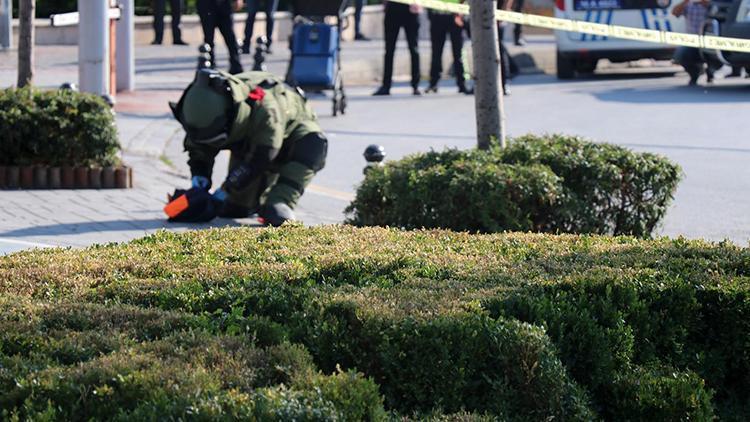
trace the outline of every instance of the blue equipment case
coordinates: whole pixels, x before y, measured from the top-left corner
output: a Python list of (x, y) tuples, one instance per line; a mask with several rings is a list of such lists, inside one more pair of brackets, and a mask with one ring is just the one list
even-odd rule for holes
[(292, 53), (294, 57), (292, 64), (291, 75), (294, 81), (301, 86), (317, 86), (332, 89), (338, 72), (337, 61), (339, 42), (338, 28), (321, 23), (306, 23), (295, 25), (292, 44)]
[(287, 74), (287, 82), (294, 86), (315, 91), (332, 90), (333, 115), (344, 114), (347, 103), (341, 72), (341, 34), (343, 27), (343, 15), (348, 0), (292, 0), (291, 5), (295, 15), (293, 31), (290, 42), (291, 58)]

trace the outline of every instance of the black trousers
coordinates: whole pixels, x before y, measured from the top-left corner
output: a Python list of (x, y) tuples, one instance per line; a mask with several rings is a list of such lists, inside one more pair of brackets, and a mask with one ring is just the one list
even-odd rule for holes
[(355, 34), (361, 34), (361, 18), (365, 0), (349, 0), (348, 4), (350, 5), (353, 1), (355, 4), (355, 12), (354, 16), (355, 20)]
[(715, 71), (722, 67), (722, 63), (717, 60), (710, 59), (709, 56), (705, 56), (701, 55), (700, 50), (694, 47), (680, 46), (675, 51), (673, 60), (684, 68), (691, 78), (696, 79), (705, 71), (708, 76), (712, 77)]
[(454, 15), (448, 14), (430, 13), (430, 32), (432, 48), (432, 56), (430, 74), (430, 85), (436, 85), (440, 79), (442, 72), (442, 56), (446, 38), (450, 36), (452, 50), (454, 71), (458, 87), (465, 87), (464, 66), (462, 59), (463, 39), (463, 29), (456, 24)]
[[(243, 47), (251, 47), (254, 25), (257, 12), (260, 10), (260, 0), (247, 0), (247, 17), (244, 34)], [(278, 7), (278, 0), (265, 0), (266, 26), (266, 35), (270, 45), (272, 38), (275, 20), (274, 15)]]
[[(166, 10), (166, 0), (154, 0), (154, 17), (153, 26), (155, 34), (154, 42), (159, 43), (163, 42), (164, 24), (164, 18)], [(181, 41), (181, 33), (180, 24), (182, 12), (182, 0), (170, 0), (171, 12), (172, 19), (171, 24), (173, 38), (173, 42), (177, 42)]]
[[(514, 25), (514, 41), (517, 42), (520, 40), (522, 31), (522, 25), (518, 23)], [(521, 12), (524, 6), (524, 1), (526, 0), (515, 0), (515, 1), (513, 5), (513, 11), (517, 12)]]
[(391, 87), (392, 81), (394, 56), (396, 44), (400, 30), (403, 27), (405, 31), (411, 57), (411, 73), (412, 75), (411, 84), (413, 88), (418, 88), (420, 77), (420, 64), (418, 46), (418, 36), (419, 24), (418, 15), (411, 13), (408, 5), (400, 3), (388, 2), (385, 9), (384, 27), (385, 31), (385, 54), (384, 65), (383, 86), (387, 88)]
[(243, 71), (240, 61), (237, 42), (235, 34), (233, 30), (233, 17), (232, 4), (231, 0), (197, 0), (197, 8), (200, 18), (204, 34), (204, 42), (211, 46), (211, 55), (212, 63), (215, 63), (214, 34), (217, 27), (221, 33), (228, 47), (230, 64), (230, 73), (235, 74)]
[(503, 41), (504, 33), (504, 27), (498, 21), (498, 38), (500, 58), (501, 74), (501, 78), (502, 86), (505, 87), (509, 78), (513, 65), (510, 60), (512, 60), (509, 55)]

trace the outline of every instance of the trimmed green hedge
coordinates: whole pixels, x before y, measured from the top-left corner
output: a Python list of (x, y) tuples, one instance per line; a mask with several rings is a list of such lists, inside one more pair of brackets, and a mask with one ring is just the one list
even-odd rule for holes
[[(178, 234), (163, 232), (131, 243), (78, 250), (45, 250), (0, 257), (0, 395), (6, 414), (84, 417), (155, 416), (180, 418), (194, 410), (218, 417), (280, 415), (323, 420), (336, 413), (348, 420), (399, 418), (422, 420), (676, 420), (749, 420), (750, 412), (750, 250), (736, 246), (683, 240), (532, 234), (475, 235), (443, 231), (406, 232), (377, 228), (285, 226), (279, 229), (224, 229)], [(87, 398), (83, 402), (71, 400), (73, 390)], [(115, 395), (99, 402), (99, 392)]]
[(14, 89), (0, 89), (0, 165), (16, 165), (85, 166), (89, 165), (108, 166), (117, 164), (120, 147), (114, 117), (108, 105), (98, 96), (66, 90), (43, 91), (30, 88)]
[(48, 303), (15, 297), (10, 301), (7, 296), (0, 300), (0, 417), (39, 420), (157, 420), (165, 418), (199, 420), (222, 418), (253, 420), (359, 420), (376, 419), (384, 414), (377, 385), (352, 372), (323, 376), (315, 370), (309, 355), (303, 348), (285, 343), (264, 346), (253, 336), (223, 336), (211, 331), (207, 320), (189, 314), (119, 305), (82, 304), (65, 302)]
[(415, 154), (370, 171), (357, 190), (356, 197), (347, 209), (349, 223), (359, 226), (391, 226), (407, 228), (443, 228), (461, 231), (484, 232), (519, 231), (587, 233), (649, 236), (666, 213), (680, 178), (680, 168), (663, 157), (647, 153), (635, 153), (619, 146), (589, 142), (580, 138), (560, 135), (533, 136), (529, 135), (510, 140), (507, 148), (487, 151), (471, 150), (467, 151), (451, 150)]

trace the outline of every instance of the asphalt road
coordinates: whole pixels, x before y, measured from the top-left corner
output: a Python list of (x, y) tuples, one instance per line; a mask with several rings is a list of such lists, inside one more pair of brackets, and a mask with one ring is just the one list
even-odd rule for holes
[[(708, 87), (687, 87), (687, 75), (672, 67), (644, 68), (614, 67), (601, 74), (568, 82), (560, 82), (552, 75), (533, 75), (517, 78), (512, 85), (512, 95), (504, 99), (507, 129), (510, 136), (532, 133), (562, 133), (586, 136), (597, 142), (607, 142), (664, 155), (682, 165), (684, 176), (674, 202), (657, 234), (714, 240), (728, 239), (745, 246), (750, 236), (750, 137), (746, 136), (750, 114), (750, 79), (722, 79)], [(410, 153), (448, 147), (469, 148), (475, 144), (473, 98), (457, 94), (451, 82), (445, 81), (438, 95), (413, 97), (406, 86), (396, 88), (392, 97), (370, 97), (372, 88), (350, 89), (350, 108), (346, 116), (332, 118), (328, 101), (319, 98), (314, 100), (331, 143), (327, 167), (315, 180), (314, 184), (344, 192), (353, 192), (356, 184), (362, 179), (363, 151), (368, 144), (375, 143), (385, 146), (389, 159), (396, 159)], [(324, 215), (340, 215), (347, 203), (311, 195), (302, 205)]]

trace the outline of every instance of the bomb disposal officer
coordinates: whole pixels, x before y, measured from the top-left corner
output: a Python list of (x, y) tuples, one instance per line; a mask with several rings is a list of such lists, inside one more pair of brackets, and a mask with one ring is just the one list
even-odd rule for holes
[(293, 210), (304, 190), (316, 173), (324, 167), (327, 153), (327, 141), (314, 113), (301, 93), (284, 84), (281, 79), (267, 72), (247, 72), (236, 75), (209, 69), (201, 69), (173, 109), (174, 115), (186, 131), (185, 148), (188, 153), (194, 188), (210, 189), (214, 159), (220, 150), (231, 150), (228, 179), (212, 195), (221, 203), (218, 216), (230, 218), (244, 218), (255, 212), (268, 224), (276, 226), (294, 218)]

